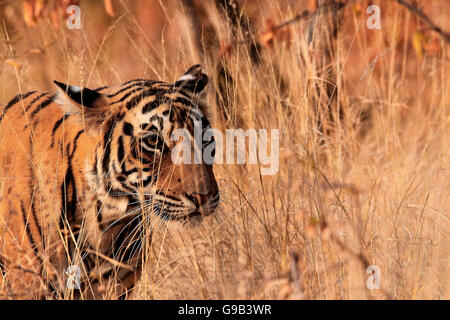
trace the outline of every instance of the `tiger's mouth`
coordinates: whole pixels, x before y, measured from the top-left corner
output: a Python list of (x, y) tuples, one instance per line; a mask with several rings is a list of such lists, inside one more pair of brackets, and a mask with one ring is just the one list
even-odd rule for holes
[(176, 217), (173, 221), (184, 222), (196, 223), (200, 223), (206, 215), (203, 214), (198, 211), (193, 212), (185, 216), (180, 217)]
[(167, 212), (163, 212), (157, 213), (158, 216), (167, 221), (176, 221), (183, 222), (188, 221), (192, 219), (197, 220), (202, 220), (205, 215), (198, 211), (196, 211), (185, 215), (175, 215)]
[(172, 214), (168, 212), (160, 212), (156, 214), (162, 219), (168, 223), (171, 223), (180, 224), (184, 226), (197, 226), (201, 224), (206, 217), (211, 215), (215, 212), (215, 208), (205, 213), (203, 213), (198, 210), (195, 211), (191, 213), (183, 215), (180, 215)]
[(165, 221), (170, 222), (179, 222), (183, 223), (188, 222), (201, 222), (203, 218), (211, 215), (215, 212), (219, 205), (219, 194), (218, 191), (208, 203), (202, 205), (197, 203), (198, 202), (193, 201), (197, 208), (192, 208), (192, 206), (186, 206), (178, 204), (174, 204), (169, 202), (170, 200), (174, 200), (174, 198), (164, 194), (165, 199), (159, 199), (154, 201), (153, 206), (153, 211), (157, 216)]

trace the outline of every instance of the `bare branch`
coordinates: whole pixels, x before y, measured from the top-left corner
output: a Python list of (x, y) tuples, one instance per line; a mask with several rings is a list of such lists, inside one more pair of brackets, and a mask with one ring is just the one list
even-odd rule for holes
[(404, 0), (395, 0), (397, 3), (405, 7), (410, 11), (416, 15), (429, 25), (431, 29), (439, 34), (443, 37), (445, 41), (450, 42), (450, 34), (447, 32), (443, 30), (438, 26), (426, 15), (420, 10)]

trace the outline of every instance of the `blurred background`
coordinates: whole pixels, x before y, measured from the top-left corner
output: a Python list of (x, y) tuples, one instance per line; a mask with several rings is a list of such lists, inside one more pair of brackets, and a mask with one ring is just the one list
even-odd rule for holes
[[(215, 165), (223, 200), (219, 212), (194, 230), (159, 227), (146, 257), (146, 271), (134, 297), (153, 299), (449, 299), (449, 195), (450, 185), (449, 150), (449, 33), (450, 1), (280, 0), (145, 0), (68, 1), (64, 0), (2, 0), (0, 4), (0, 102), (3, 106), (17, 93), (32, 90), (54, 90), (53, 80), (90, 87), (119, 84), (134, 77), (174, 81), (192, 64), (201, 63), (211, 79), (207, 95), (213, 128), (263, 128), (280, 130), (280, 169), (275, 176), (261, 176), (257, 165)], [(80, 5), (81, 28), (69, 30), (66, 25), (68, 5)], [(366, 22), (373, 14), (366, 11), (370, 4), (380, 7), (381, 29), (369, 29)], [(379, 266), (381, 287), (372, 290), (367, 285), (372, 265)], [(430, 23), (443, 29), (434, 31)]]

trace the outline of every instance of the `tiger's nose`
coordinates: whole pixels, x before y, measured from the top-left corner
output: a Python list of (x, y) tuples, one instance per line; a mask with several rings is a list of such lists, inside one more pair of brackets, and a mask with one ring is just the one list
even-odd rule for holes
[(214, 192), (210, 192), (206, 194), (201, 194), (194, 192), (195, 193), (187, 194), (186, 193), (187, 198), (193, 202), (197, 207), (197, 208), (201, 206), (207, 202), (210, 199)]

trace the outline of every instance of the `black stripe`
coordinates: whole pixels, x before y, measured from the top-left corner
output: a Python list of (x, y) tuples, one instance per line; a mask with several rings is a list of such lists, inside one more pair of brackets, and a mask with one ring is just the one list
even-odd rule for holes
[(128, 98), (129, 98), (130, 95), (134, 93), (142, 91), (142, 88), (138, 88), (140, 89), (133, 90), (129, 92), (123, 96), (118, 100), (115, 101), (111, 103), (111, 105), (123, 102)]
[(36, 92), (37, 91), (31, 91), (25, 94), (19, 94), (12, 98), (9, 102), (3, 109), (0, 119), (0, 121), (3, 120), (4, 117), (7, 111), (18, 102), (26, 98), (32, 94)]
[(141, 94), (135, 96), (129, 100), (126, 104), (126, 108), (129, 110), (134, 107), (144, 98), (154, 95), (162, 95), (170, 93), (172, 93), (172, 90), (168, 89), (155, 88), (151, 88), (145, 91), (144, 92), (143, 90)]
[(154, 100), (151, 102), (144, 105), (142, 109), (142, 113), (145, 114), (150, 112), (161, 105), (162, 104), (166, 103), (170, 103), (171, 100), (163, 95), (157, 94)]
[(125, 112), (121, 112), (119, 113), (118, 113), (115, 119), (116, 121), (117, 122), (122, 121), (126, 114)]
[[(68, 165), (65, 177), (61, 186), (61, 209), (60, 226), (63, 230), (65, 222), (67, 220), (70, 224), (76, 220), (77, 194), (76, 185), (72, 166), (70, 153), (71, 143), (69, 142), (66, 147), (66, 154), (68, 158)], [(69, 190), (72, 193), (70, 198), (68, 198)]]
[(108, 172), (108, 168), (110, 156), (111, 149), (110, 146), (110, 140), (109, 133), (107, 133), (106, 135), (105, 133), (104, 142), (105, 150), (103, 155), (102, 162), (103, 174), (105, 174)]
[[(105, 187), (109, 194), (108, 196), (114, 197), (117, 198), (124, 198), (133, 199), (135, 198), (131, 195), (120, 190), (115, 189), (108, 183)], [(127, 186), (122, 183), (120, 183), (123, 188), (131, 193), (135, 193), (135, 190)]]
[(118, 183), (124, 183), (127, 179), (125, 175), (118, 175), (117, 177), (116, 175), (116, 180), (120, 182)]
[(126, 135), (133, 137), (134, 131), (133, 125), (131, 123), (125, 122), (123, 125), (123, 133)]
[(2, 256), (0, 254), (0, 273), (1, 273), (3, 277), (4, 276), (6, 275), (6, 259)]
[[(76, 206), (76, 191), (73, 173), (71, 165), (67, 170), (61, 189), (62, 195), (62, 202), (63, 220), (65, 223), (66, 219), (70, 223), (75, 220)], [(68, 196), (69, 188), (71, 188), (72, 194), (71, 198), (66, 197)]]
[[(114, 189), (111, 185), (108, 184), (105, 188), (108, 192), (108, 196), (110, 197), (117, 198), (125, 198), (132, 199), (133, 197), (133, 196), (121, 190)], [(127, 191), (134, 192), (135, 192), (135, 190), (128, 188), (129, 190)], [(128, 189), (127, 188), (123, 188), (126, 189)]]
[(197, 106), (190, 100), (183, 97), (177, 97), (177, 98), (173, 100), (173, 102), (178, 103), (180, 103), (186, 106), (195, 107)]
[(157, 199), (158, 205), (165, 205), (174, 207), (179, 208), (184, 208), (185, 206), (181, 204), (175, 204), (162, 199), (158, 199), (158, 201)]
[(101, 201), (97, 200), (96, 206), (97, 218), (97, 222), (100, 223), (102, 222), (102, 212), (101, 214), (102, 205), (103, 205)]
[(140, 160), (140, 158), (137, 153), (138, 146), (134, 146), (136, 147), (132, 147), (131, 150), (131, 156), (136, 160)]
[(97, 164), (98, 160), (97, 151), (95, 153), (95, 157), (93, 169), (92, 171), (95, 176), (97, 176), (98, 171), (97, 168)]
[(57, 94), (52, 94), (48, 99), (43, 102), (41, 102), (37, 108), (31, 113), (30, 118), (33, 119), (36, 115), (39, 112), (45, 108), (53, 102), (54, 102), (55, 98), (56, 98)]
[(121, 86), (123, 86), (133, 82), (139, 82), (137, 81), (142, 82), (147, 81), (147, 79), (141, 79), (137, 78), (139, 79), (132, 79), (123, 83)]
[(102, 160), (103, 175), (104, 174), (108, 173), (109, 161), (110, 160), (111, 146), (112, 135), (116, 124), (116, 120), (114, 120), (114, 121), (111, 125), (110, 129), (106, 131), (105, 135), (104, 136), (104, 141), (103, 141), (105, 149)]
[(35, 203), (35, 198), (32, 196), (30, 197), (31, 201), (31, 210), (33, 218), (34, 221), (37, 227), (38, 232), (41, 239), (41, 242), (42, 248), (45, 248), (45, 241), (43, 235), (41, 226), (38, 219), (37, 214)]
[[(137, 168), (134, 168), (128, 171), (126, 171), (124, 162), (123, 161), (121, 167), (122, 171), (119, 175), (116, 175), (116, 179), (122, 187), (124, 189), (130, 192), (134, 193), (136, 191), (125, 184), (126, 180), (126, 176), (134, 172), (138, 172)], [(114, 163), (112, 163), (112, 165), (113, 169), (116, 174), (118, 173), (118, 171)], [(113, 194), (112, 189), (106, 189), (111, 193)], [(121, 191), (115, 191), (115, 193), (119, 193), (120, 195)], [(112, 188), (111, 186), (108, 187)]]
[(118, 140), (118, 162), (121, 163), (122, 163), (123, 160), (125, 155), (124, 154), (124, 148), (123, 139), (121, 135)]
[(50, 147), (52, 148), (54, 145), (54, 136), (56, 132), (61, 125), (70, 115), (69, 114), (65, 114), (62, 118), (55, 122), (54, 126), (52, 130), (52, 141)]
[(131, 185), (137, 188), (138, 188), (142, 185), (144, 187), (148, 186), (149, 183), (152, 182), (154, 176), (152, 175), (150, 175), (146, 180), (140, 181), (136, 183), (131, 183)]
[(163, 193), (165, 192), (161, 191), (157, 191), (156, 194), (175, 201), (180, 201), (180, 199), (173, 196), (167, 195)]
[(125, 166), (123, 162), (122, 165), (121, 170), (122, 168), (121, 174), (127, 175), (127, 176), (133, 173), (138, 172), (138, 169), (136, 167), (132, 169), (128, 170), (125, 169)]
[(35, 197), (31, 197), (32, 201), (31, 203), (31, 207), (33, 218), (38, 230), (39, 236), (41, 237), (42, 241), (42, 247), (44, 247), (44, 242), (41, 226), (38, 219), (35, 205), (35, 201), (32, 199)]
[(39, 253), (35, 242), (32, 235), (27, 219), (24, 206), (23, 201), (20, 201), (21, 208), (22, 212), (22, 216), (28, 239), (32, 247), (33, 251), (38, 258), (42, 261), (39, 255)]
[(151, 151), (146, 150), (144, 151), (145, 155), (146, 156), (142, 155), (141, 157), (137, 158), (136, 159), (140, 161), (143, 164), (151, 164), (153, 161), (155, 157), (153, 152)]
[[(61, 191), (60, 189), (61, 195), (61, 207), (60, 224), (60, 228), (61, 230), (65, 229), (66, 223), (67, 214), (66, 216), (67, 198), (66, 194), (67, 186), (67, 179), (66, 181), (67, 175), (67, 171), (64, 179), (61, 185)], [(69, 145), (70, 147), (70, 142)]]
[(71, 161), (73, 157), (75, 152), (76, 152), (77, 148), (77, 144), (78, 140), (82, 133), (83, 134), (85, 132), (83, 128), (82, 130), (80, 130), (77, 134), (74, 139), (73, 145), (73, 149), (71, 154), (70, 155), (70, 159)]
[[(122, 86), (119, 90), (113, 93), (107, 95), (108, 98), (112, 98), (129, 89), (137, 87), (143, 87), (144, 84), (142, 80), (141, 82), (134, 83), (128, 86), (123, 87), (123, 84)], [(134, 90), (130, 91), (133, 92)]]
[(101, 91), (109, 87), (110, 86), (101, 86), (103, 87), (99, 87), (93, 90), (97, 91)]
[(25, 109), (23, 113), (23, 114), (29, 110), (33, 105), (36, 101), (38, 101), (42, 96), (43, 98), (43, 96), (48, 94), (48, 92), (45, 92), (39, 95), (30, 102)]
[[(32, 236), (31, 232), (27, 223), (26, 222), (25, 212), (24, 208), (23, 201), (21, 201), (22, 216), (24, 220), (24, 223), (26, 227), (26, 231), (30, 242), (34, 247), (33, 251), (38, 257), (42, 264), (42, 260), (41, 258), (38, 254), (38, 250), (35, 242)], [(38, 222), (37, 214), (35, 206), (34, 198), (32, 194), (30, 194), (31, 208), (33, 219), (36, 224), (41, 240), (42, 248), (44, 248), (44, 240), (40, 224)], [(30, 135), (29, 139), (30, 147), (30, 154), (34, 154), (34, 146), (32, 142), (32, 138)], [(31, 183), (34, 184), (35, 180), (33, 177), (32, 179)], [(31, 168), (30, 169), (30, 175), (33, 176)]]
[(161, 81), (145, 79), (133, 79), (121, 84), (121, 88), (122, 87), (134, 82), (144, 82), (142, 83), (146, 86), (150, 86), (156, 84), (161, 84), (165, 82)]
[[(71, 189), (72, 193), (69, 204), (68, 211), (68, 215), (69, 221), (74, 221), (75, 219), (76, 208), (77, 198), (75, 179), (75, 178), (73, 174), (72, 159), (73, 152), (75, 152), (76, 146), (74, 145), (73, 151), (68, 158), (68, 168), (66, 174), (65, 180), (66, 186), (67, 187), (66, 191), (69, 191), (69, 187), (73, 188)], [(67, 144), (67, 149), (66, 154), (69, 155), (71, 143)]]

